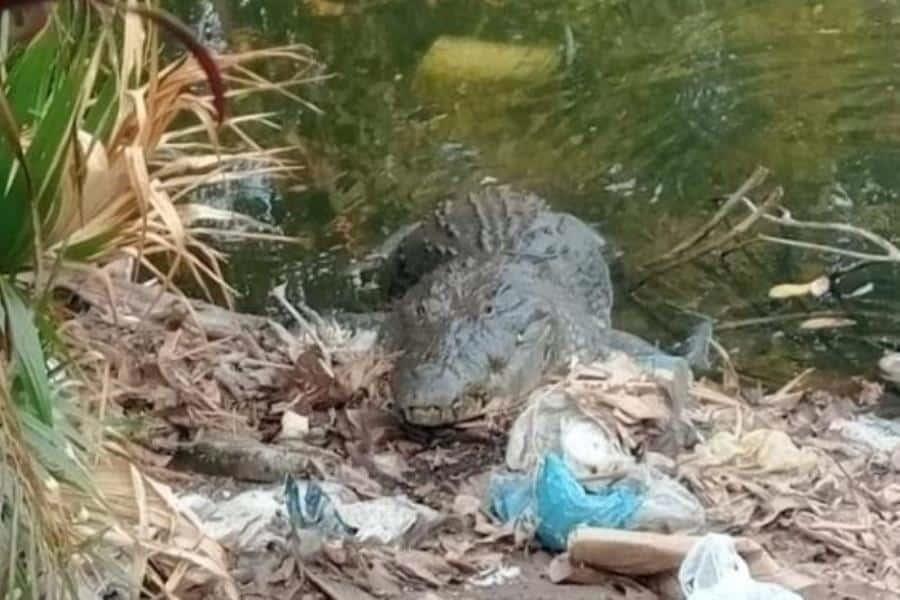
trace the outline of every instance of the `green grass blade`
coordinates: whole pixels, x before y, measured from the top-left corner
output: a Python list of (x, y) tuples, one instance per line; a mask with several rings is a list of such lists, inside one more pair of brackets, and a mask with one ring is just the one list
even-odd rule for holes
[(64, 56), (67, 50), (60, 42), (59, 35), (55, 27), (49, 27), (12, 63), (7, 88), (10, 94), (10, 103), (17, 120), (21, 126), (26, 127), (33, 123), (51, 88), (60, 56)]
[(23, 403), (28, 410), (49, 427), (53, 422), (53, 398), (43, 349), (40, 340), (33, 313), (24, 301), (19, 292), (5, 277), (0, 277), (0, 302), (5, 306), (6, 316), (6, 329), (12, 354), (17, 366), (16, 377), (23, 387)]
[(39, 173), (44, 176), (35, 183), (37, 187), (38, 203), (41, 214), (47, 214), (51, 204), (57, 195), (63, 167), (71, 144), (75, 143), (75, 126), (79, 116), (78, 111), (81, 101), (81, 92), (87, 68), (83, 55), (79, 54), (69, 65), (68, 73), (62, 77), (52, 95), (49, 105), (35, 128), (33, 139), (27, 153), (28, 163), (34, 173)]
[(0, 137), (0, 215), (0, 273), (12, 273), (22, 268), (23, 252), (28, 252), (33, 231), (31, 209), (34, 193), (29, 171), (26, 167), (27, 163), (20, 141), (18, 127), (5, 95), (0, 89), (0, 127), (3, 131)]
[[(0, 88), (0, 131), (6, 143), (12, 149), (20, 163), (24, 168), (26, 165), (25, 154), (20, 141), (21, 140), (19, 124), (14, 114), (7, 95)], [(24, 173), (26, 185), (33, 191), (31, 175), (26, 168)]]
[(61, 431), (45, 423), (28, 413), (23, 413), (22, 418), (23, 433), (28, 444), (43, 469), (57, 480), (68, 484), (86, 493), (90, 493), (94, 490), (89, 473), (67, 450), (67, 441)]
[(85, 112), (84, 129), (100, 140), (107, 141), (115, 124), (115, 119), (118, 109), (118, 85), (114, 77), (110, 75), (105, 80), (92, 106)]

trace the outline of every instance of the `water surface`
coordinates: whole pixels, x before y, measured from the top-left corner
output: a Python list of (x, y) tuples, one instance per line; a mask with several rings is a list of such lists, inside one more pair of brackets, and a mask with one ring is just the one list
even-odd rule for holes
[[(312, 163), (303, 187), (260, 181), (233, 190), (219, 199), (312, 240), (311, 249), (256, 247), (236, 252), (231, 267), (246, 309), (264, 310), (268, 289), (289, 275), (305, 282), (310, 305), (365, 309), (373, 300), (335, 275), (346, 261), (365, 252), (400, 224), (415, 218), (449, 191), (493, 178), (538, 192), (554, 205), (595, 224), (617, 247), (618, 325), (667, 345), (684, 336), (702, 313), (721, 324), (721, 341), (743, 371), (774, 381), (809, 363), (840, 372), (866, 370), (883, 349), (898, 343), (896, 269), (863, 269), (844, 278), (839, 288), (845, 294), (873, 282), (871, 293), (857, 297), (771, 301), (766, 294), (775, 282), (808, 280), (843, 263), (791, 249), (752, 244), (725, 257), (667, 273), (635, 291), (641, 265), (692, 233), (759, 164), (772, 169), (771, 182), (785, 187), (784, 204), (803, 218), (851, 222), (896, 238), (900, 179), (900, 114), (898, 110), (900, 2), (893, 0), (834, 0), (827, 3), (766, 0), (554, 0), (409, 0), (353, 1), (217, 0), (210, 2), (175, 2), (174, 7), (209, 38), (233, 48), (299, 42), (310, 45), (335, 78), (301, 92), (324, 111), (320, 115), (282, 98), (259, 101), (252, 108), (277, 111), (282, 130), (273, 141), (301, 143)], [(825, 309), (852, 311), (856, 327), (808, 332), (790, 314)], [(498, 56), (506, 49), (555, 56), (556, 64), (511, 72)], [(476, 81), (452, 63), (453, 51), (475, 43), (470, 66), (499, 69), (493, 81)], [(423, 59), (450, 39), (450, 65), (423, 77)], [(850, 245), (850, 239), (819, 240)]]

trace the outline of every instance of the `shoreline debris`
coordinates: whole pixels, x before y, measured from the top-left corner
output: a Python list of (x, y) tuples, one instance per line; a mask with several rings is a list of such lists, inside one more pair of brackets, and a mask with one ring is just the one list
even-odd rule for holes
[[(330, 347), (328, 369), (314, 367), (323, 355), (308, 353), (310, 339), (265, 324), (265, 320), (216, 312), (196, 303), (197, 321), (188, 310), (148, 309), (155, 291), (134, 293), (114, 282), (115, 312), (99, 288), (83, 295), (68, 330), (108, 383), (106, 418), (142, 423), (132, 434), (131, 447), (195, 514), (207, 537), (227, 548), (241, 597), (281, 597), (310, 587), (332, 597), (398, 597), (409, 593), (465, 590), (467, 598), (534, 581), (534, 562), (547, 553), (521, 555), (512, 549), (531, 545), (531, 532), (495, 518), (491, 511), (491, 476), (505, 473), (517, 476), (530, 502), (538, 466), (565, 467), (563, 481), (586, 497), (614, 486), (630, 490), (634, 511), (619, 511), (617, 525), (637, 522), (641, 508), (653, 507), (640, 531), (587, 528), (570, 517), (554, 538), (560, 551), (544, 575), (551, 581), (592, 583), (604, 590), (640, 590), (650, 598), (678, 598), (676, 572), (693, 545), (707, 533), (729, 534), (754, 580), (780, 584), (802, 595), (809, 589), (863, 589), (871, 599), (900, 587), (900, 564), (888, 549), (900, 547), (900, 462), (844, 437), (839, 422), (867, 423), (860, 415), (876, 405), (881, 389), (869, 383), (843, 395), (799, 387), (795, 381), (769, 394), (742, 392), (701, 379), (691, 383), (692, 402), (685, 412), (705, 439), (689, 452), (670, 458), (649, 450), (668, 423), (664, 389), (642, 376), (608, 377), (609, 365), (577, 365), (536, 392), (520, 415), (489, 415), (458, 430), (405, 431), (387, 409), (381, 383), (388, 369), (379, 358)], [(282, 490), (286, 474), (299, 485), (314, 481), (341, 512), (342, 521), (361, 531), (372, 525), (368, 536), (326, 536), (299, 554), (291, 549), (289, 512)], [(232, 464), (218, 472), (232, 477), (205, 477), (196, 466), (176, 472), (174, 456), (205, 445), (245, 460), (255, 452), (272, 458), (248, 477)], [(669, 574), (659, 581), (650, 573), (663, 564)]]

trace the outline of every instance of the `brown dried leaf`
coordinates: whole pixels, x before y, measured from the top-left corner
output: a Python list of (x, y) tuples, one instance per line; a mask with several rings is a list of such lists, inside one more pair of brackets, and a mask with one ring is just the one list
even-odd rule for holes
[(402, 592), (401, 582), (387, 569), (381, 559), (375, 559), (366, 573), (369, 588), (375, 594), (381, 596), (383, 595), (392, 597), (398, 595)]
[(453, 570), (444, 559), (430, 553), (414, 550), (402, 550), (395, 554), (397, 568), (435, 588), (441, 588), (448, 582)]
[(372, 455), (372, 460), (376, 469), (382, 474), (398, 482), (405, 482), (410, 468), (403, 456), (396, 452), (384, 452)]
[(886, 589), (860, 582), (841, 582), (843, 583), (831, 584), (820, 583), (798, 590), (802, 597), (813, 600), (894, 600), (898, 598), (897, 594)]
[(454, 498), (453, 509), (453, 513), (463, 516), (474, 515), (480, 511), (482, 502), (476, 497), (463, 494), (459, 494)]

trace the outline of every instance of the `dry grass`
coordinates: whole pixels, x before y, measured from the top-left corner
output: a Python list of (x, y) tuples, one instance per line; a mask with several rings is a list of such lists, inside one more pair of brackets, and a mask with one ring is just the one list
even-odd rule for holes
[[(264, 149), (250, 133), (255, 127), (275, 127), (268, 114), (232, 115), (220, 123), (217, 102), (203, 91), (209, 74), (193, 56), (164, 65), (157, 33), (137, 14), (124, 14), (124, 27), (99, 27), (82, 40), (83, 56), (62, 52), (80, 29), (65, 21), (63, 9), (14, 65), (6, 65), (13, 75), (3, 92), (4, 105), (19, 102), (20, 114), (3, 113), (5, 151), (4, 176), (30, 194), (26, 201), (10, 183), (4, 197), (20, 221), (23, 242), (2, 240), (11, 251), (0, 279), (4, 293), (0, 301), (0, 500), (15, 513), (1, 528), (0, 591), (49, 598), (68, 596), (67, 582), (86, 586), (107, 579), (123, 566), (120, 582), (175, 598), (200, 584), (219, 586), (215, 596), (236, 598), (221, 546), (203, 536), (189, 514), (177, 508), (171, 490), (141, 471), (111, 427), (113, 383), (109, 366), (96, 370), (97, 355), (79, 339), (70, 337), (56, 347), (38, 333), (33, 309), (68, 271), (106, 276), (103, 266), (126, 259), (128, 276), (156, 279), (160, 289), (177, 293), (176, 277), (188, 275), (211, 297), (231, 299), (220, 265), (224, 257), (201, 240), (193, 221), (224, 215), (191, 203), (191, 194), (204, 186), (249, 176), (287, 177), (297, 174), (301, 166), (287, 159), (288, 148)], [(216, 56), (234, 99), (257, 93), (281, 93), (299, 101), (292, 88), (319, 79), (318, 68), (308, 48), (297, 46)], [(288, 81), (270, 81), (251, 70), (260, 61), (285, 63), (293, 74)], [(47, 78), (55, 93), (31, 106), (23, 102), (28, 86), (14, 83)], [(30, 414), (12, 385), (30, 385), (40, 419)], [(49, 385), (47, 370), (54, 358), (65, 363), (60, 379)], [(112, 22), (113, 13), (99, 6), (70, 2), (65, 9), (96, 10)], [(127, 0), (130, 7), (145, 11), (153, 1)], [(16, 334), (30, 328), (27, 340)], [(15, 66), (23, 66), (16, 80)]]
[[(209, 98), (195, 95), (191, 91), (205, 79), (204, 71), (190, 58), (160, 70), (158, 81), (132, 86), (123, 93), (123, 103), (106, 144), (82, 132), (80, 136), (82, 150), (86, 156), (84, 180), (77, 201), (67, 202), (48, 240), (51, 250), (78, 247), (89, 249), (79, 259), (97, 265), (126, 256), (167, 284), (180, 272), (187, 271), (211, 299), (217, 291), (228, 300), (232, 295), (219, 267), (223, 256), (200, 240), (191, 223), (217, 213), (189, 202), (190, 194), (205, 186), (262, 174), (277, 178), (294, 174), (302, 168), (283, 157), (288, 148), (264, 149), (246, 132), (251, 125), (267, 122), (266, 115), (243, 115), (226, 120), (224, 127), (237, 138), (236, 148), (225, 148), (219, 143), (220, 133), (214, 125), (214, 110)], [(315, 64), (303, 46), (219, 56), (220, 64), (233, 86), (230, 96), (279, 92), (291, 95), (290, 87), (315, 80)], [(299, 75), (290, 81), (275, 83), (258, 76), (248, 76), (250, 63), (275, 59), (293, 63)], [(193, 115), (200, 124), (175, 127), (186, 115)], [(146, 66), (137, 72), (154, 73), (155, 65)]]

